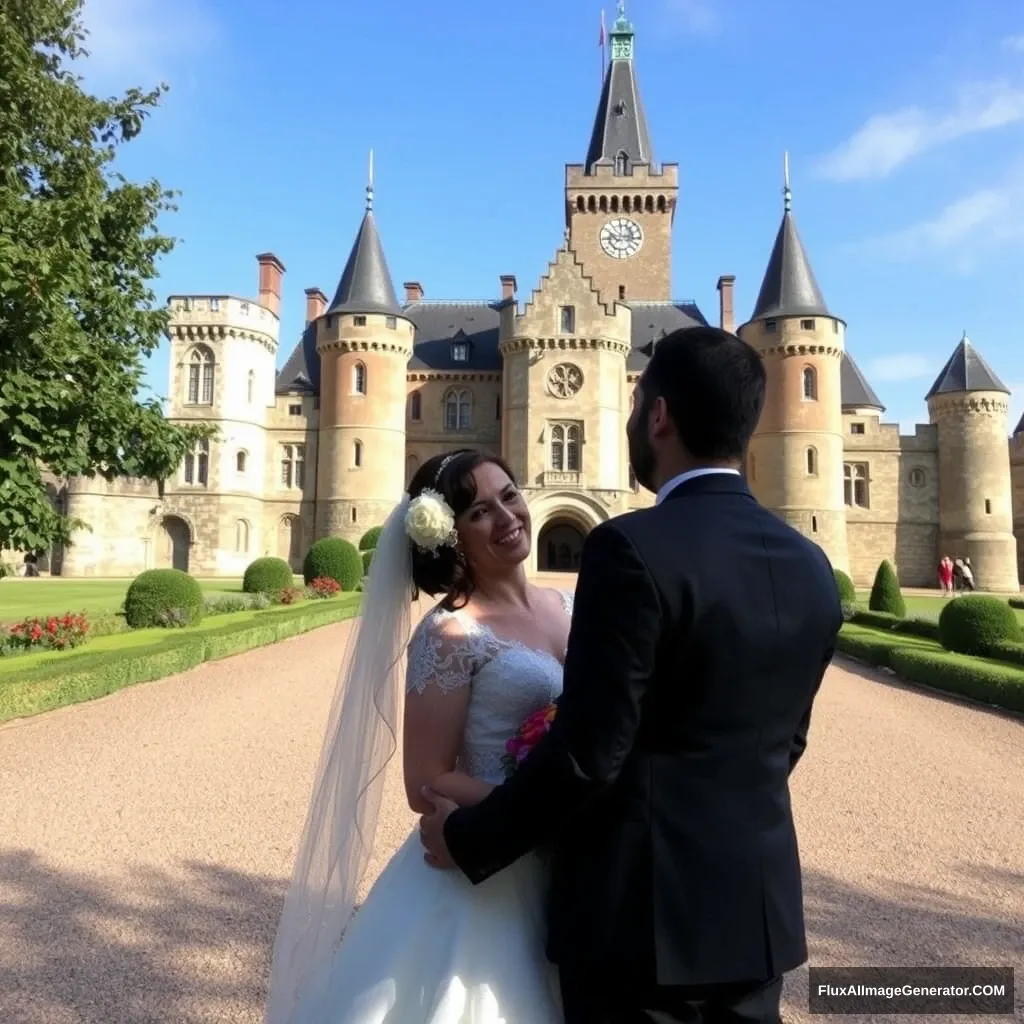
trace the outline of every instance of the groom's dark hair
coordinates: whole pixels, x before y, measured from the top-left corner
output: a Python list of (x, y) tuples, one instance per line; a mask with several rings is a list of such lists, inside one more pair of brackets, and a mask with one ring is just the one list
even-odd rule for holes
[(644, 402), (643, 414), (657, 396), (663, 398), (683, 445), (694, 458), (711, 460), (742, 460), (760, 417), (765, 397), (766, 375), (762, 358), (756, 350), (732, 333), (709, 326), (680, 329), (656, 342), (649, 362), (640, 380)]

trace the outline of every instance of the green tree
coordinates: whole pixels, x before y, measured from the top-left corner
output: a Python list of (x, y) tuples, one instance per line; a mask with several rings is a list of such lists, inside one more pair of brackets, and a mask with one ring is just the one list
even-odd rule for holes
[(175, 241), (157, 231), (158, 216), (173, 208), (171, 195), (156, 180), (133, 184), (114, 168), (119, 147), (137, 136), (166, 87), (103, 99), (88, 94), (72, 62), (83, 54), (82, 0), (19, 0), (0, 5), (0, 547), (39, 549), (68, 539), (72, 530), (87, 524), (63, 519), (50, 505), (42, 475), (44, 467), (60, 478), (77, 475), (132, 476), (161, 480), (170, 475), (194, 441), (213, 432), (206, 426), (177, 427), (164, 417), (158, 400), (140, 398), (146, 358), (158, 347), (167, 322), (167, 310), (154, 307), (153, 281), (158, 258), (172, 250)]
[(904, 619), (906, 613), (905, 603), (895, 570), (889, 561), (884, 560), (879, 565), (869, 599), (869, 610), (887, 613)]

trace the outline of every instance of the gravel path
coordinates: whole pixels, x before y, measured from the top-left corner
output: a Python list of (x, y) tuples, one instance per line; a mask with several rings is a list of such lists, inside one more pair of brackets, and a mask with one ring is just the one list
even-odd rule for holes
[[(11, 1024), (258, 1024), (274, 929), (304, 815), (347, 624), (342, 624), (86, 704), (0, 727), (0, 1021)], [(804, 862), (812, 963), (841, 965), (1024, 964), (1024, 723), (913, 690), (851, 665), (836, 663), (827, 677), (812, 726), (810, 746), (793, 784)], [(378, 867), (411, 827), (395, 773), (391, 774)], [(787, 981), (787, 1021), (809, 1023), (803, 971)], [(1024, 1020), (1024, 993), (1017, 992), (1018, 1017)]]

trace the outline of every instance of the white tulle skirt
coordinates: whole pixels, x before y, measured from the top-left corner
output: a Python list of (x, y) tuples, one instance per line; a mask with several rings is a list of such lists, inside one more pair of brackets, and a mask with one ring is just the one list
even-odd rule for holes
[(544, 898), (546, 878), (542, 863), (531, 854), (478, 886), (471, 885), (459, 871), (438, 871), (425, 864), (418, 833), (413, 833), (389, 862), (350, 925), (325, 976), (311, 984), (307, 999), (295, 1017), (297, 1024), (562, 1024), (556, 969), (545, 958)]

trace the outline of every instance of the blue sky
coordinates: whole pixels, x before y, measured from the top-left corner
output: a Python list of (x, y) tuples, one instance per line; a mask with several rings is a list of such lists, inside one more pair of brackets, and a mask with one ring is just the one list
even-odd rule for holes
[[(305, 287), (335, 288), (362, 213), (368, 149), (374, 148), (377, 220), (394, 280), (421, 280), (430, 299), (473, 299), (497, 296), (499, 274), (516, 273), (521, 295), (535, 286), (563, 235), (563, 165), (584, 158), (600, 84), (600, 0), (524, 0), (512, 5), (466, 0), (437, 5), (385, 0), (354, 5), (318, 0), (85, 0), (93, 53), (84, 70), (96, 91), (167, 81), (172, 90), (139, 139), (125, 149), (121, 168), (133, 178), (154, 177), (183, 194), (163, 227), (182, 241), (162, 265), (156, 293), (255, 293), (257, 252), (273, 250), (287, 266), (280, 363), (302, 330)], [(674, 294), (697, 300), (710, 321), (717, 317), (716, 279), (735, 273), (738, 320), (751, 310), (781, 214), (782, 154), (789, 149), (796, 219), (828, 303), (848, 324), (847, 345), (887, 406), (886, 419), (908, 425), (926, 419), (923, 395), (965, 330), (1014, 394), (1014, 421), (1024, 410), (1024, 14), (1006, 0), (912, 0), (827, 4), (811, 0), (629, 0), (626, 11), (636, 26), (638, 75), (658, 161), (680, 163), (681, 191), (675, 226)], [(166, 392), (167, 351), (152, 360), (149, 383), (159, 395)], [(615, 0), (604, 0), (609, 25), (615, 18)]]

